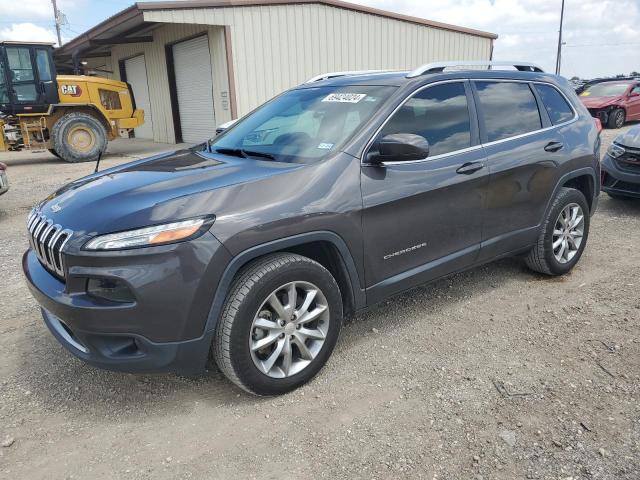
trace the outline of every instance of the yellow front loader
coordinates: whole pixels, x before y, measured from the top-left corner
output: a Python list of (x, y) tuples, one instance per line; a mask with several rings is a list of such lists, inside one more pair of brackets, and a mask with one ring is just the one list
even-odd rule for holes
[(52, 54), (52, 45), (39, 43), (0, 42), (0, 151), (13, 150), (47, 150), (67, 162), (95, 161), (105, 152), (108, 141), (144, 123), (144, 111), (135, 108), (131, 90), (126, 83), (98, 77), (86, 76), (56, 75)]

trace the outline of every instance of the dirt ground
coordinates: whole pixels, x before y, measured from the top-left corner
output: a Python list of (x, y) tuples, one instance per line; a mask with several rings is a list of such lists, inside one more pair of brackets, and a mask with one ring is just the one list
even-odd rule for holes
[[(345, 327), (333, 357), (318, 377), (304, 388), (279, 398), (256, 398), (241, 392), (214, 370), (199, 378), (127, 375), (97, 370), (73, 358), (55, 341), (42, 322), (38, 307), (25, 286), (19, 262), (26, 247), (25, 218), (31, 206), (63, 183), (92, 171), (93, 164), (67, 165), (44, 154), (0, 156), (8, 164), (12, 190), (0, 200), (0, 442), (0, 479), (108, 478), (113, 479), (353, 478), (496, 479), (640, 479), (640, 201), (615, 201), (603, 195), (592, 225), (587, 251), (575, 270), (564, 278), (550, 279), (530, 273), (519, 259), (501, 261), (416, 289), (350, 321)], [(131, 159), (120, 153), (103, 159), (104, 168)], [(605, 147), (619, 131), (605, 131)]]

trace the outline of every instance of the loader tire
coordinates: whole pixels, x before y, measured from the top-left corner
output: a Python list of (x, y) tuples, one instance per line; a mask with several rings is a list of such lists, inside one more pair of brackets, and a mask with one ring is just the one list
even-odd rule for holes
[(107, 132), (102, 122), (95, 117), (89, 114), (80, 112), (72, 112), (64, 115), (56, 122), (52, 129), (52, 137), (54, 149), (60, 158), (71, 163), (95, 161), (106, 151), (107, 145)]

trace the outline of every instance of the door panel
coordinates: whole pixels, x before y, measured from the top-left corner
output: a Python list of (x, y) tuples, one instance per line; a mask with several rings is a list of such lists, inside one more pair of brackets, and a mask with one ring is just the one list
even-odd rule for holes
[(565, 163), (567, 148), (562, 134), (550, 124), (550, 120), (543, 105), (538, 105), (538, 99), (527, 82), (484, 82), (474, 82), (481, 130), (481, 136), (485, 142), (484, 147), (491, 174), (487, 197), (487, 206), (483, 230), (481, 260), (492, 258), (531, 245), (537, 236), (538, 228), (558, 178), (558, 166)]
[(150, 101), (146, 64), (144, 55), (125, 60), (125, 67), (127, 82), (131, 86), (136, 104), (136, 108), (144, 110), (145, 119), (144, 124), (134, 130), (136, 138), (147, 139), (154, 139), (153, 128), (153, 118)]
[[(389, 164), (385, 167), (363, 166), (362, 185), (364, 211), (363, 226), (366, 257), (365, 262), (367, 285), (371, 286), (391, 277), (451, 255), (449, 271), (454, 271), (473, 262), (477, 255), (481, 237), (483, 211), (488, 181), (488, 172), (486, 168), (469, 175), (456, 173), (458, 169), (467, 162), (484, 162), (485, 158), (482, 148), (429, 161), (407, 164)], [(417, 280), (416, 284), (430, 280), (430, 274)]]
[(539, 225), (547, 205), (547, 201), (555, 185), (558, 165), (562, 163), (565, 155), (563, 149), (556, 152), (547, 152), (544, 147), (552, 143), (565, 144), (562, 134), (553, 129), (538, 132), (521, 138), (508, 140), (485, 147), (489, 167), (491, 171), (491, 181), (488, 193), (483, 241)]
[[(385, 134), (410, 133), (421, 135), (429, 141), (434, 155), (423, 160), (408, 162), (386, 162), (382, 165), (363, 165), (361, 185), (363, 198), (363, 223), (366, 282), (370, 301), (375, 302), (388, 295), (470, 265), (477, 257), (481, 238), (483, 214), (489, 171), (483, 167), (485, 159), (484, 151), (477, 143), (476, 117), (469, 111), (463, 81), (431, 86), (418, 93), (399, 108), (382, 130), (370, 151), (375, 152), (377, 143)], [(473, 162), (478, 162), (479, 169), (471, 168), (465, 171), (460, 168)]]

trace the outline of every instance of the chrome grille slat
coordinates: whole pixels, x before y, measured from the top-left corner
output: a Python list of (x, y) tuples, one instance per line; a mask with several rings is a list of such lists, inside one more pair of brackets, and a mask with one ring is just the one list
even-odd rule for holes
[(65, 275), (64, 267), (63, 250), (67, 243), (71, 238), (73, 234), (73, 230), (65, 229), (60, 225), (56, 224), (45, 216), (37, 209), (32, 210), (27, 219), (27, 227), (29, 234), (29, 241), (32, 249), (43, 266), (63, 280)]

